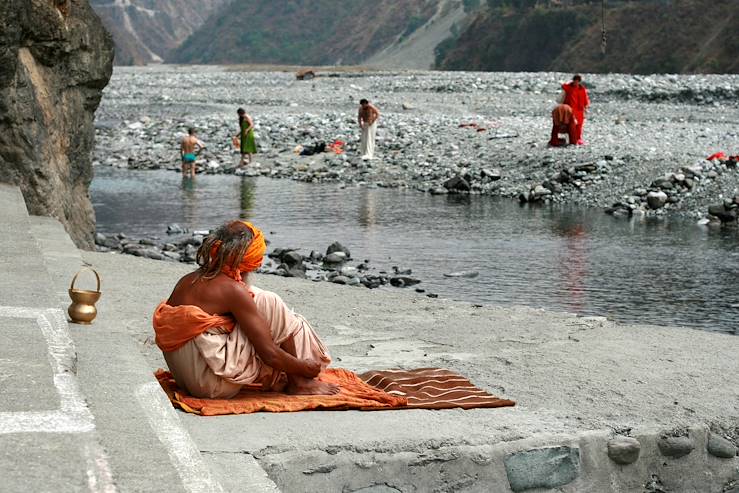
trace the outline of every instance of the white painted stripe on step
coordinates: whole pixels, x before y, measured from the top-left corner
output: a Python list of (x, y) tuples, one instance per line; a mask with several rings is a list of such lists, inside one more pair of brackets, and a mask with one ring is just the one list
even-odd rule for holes
[(116, 493), (117, 491), (108, 462), (108, 458), (105, 452), (97, 441), (93, 441), (85, 446), (84, 450), (87, 466), (88, 489), (93, 493)]
[(26, 318), (35, 319), (47, 343), (48, 359), (52, 369), (54, 385), (58, 391), (61, 405), (59, 410), (36, 412), (0, 412), (0, 434), (17, 433), (83, 433), (95, 430), (94, 419), (81, 394), (74, 371), (76, 354), (73, 343), (68, 333), (67, 321), (60, 309), (40, 309), (25, 307), (0, 306), (0, 317), (11, 318)]
[(220, 493), (224, 491), (221, 485), (213, 478), (209, 469), (204, 463), (199, 450), (189, 435), (181, 425), (174, 409), (162, 390), (159, 382), (149, 382), (138, 387), (136, 391), (136, 397), (149, 422), (150, 426), (161, 442), (166, 448), (173, 466), (177, 469), (185, 489), (191, 493)]
[[(60, 410), (33, 412), (0, 412), (0, 434), (19, 433), (62, 433), (77, 434), (95, 432), (94, 418), (82, 396), (75, 373), (76, 361), (76, 350), (69, 334), (67, 321), (62, 311), (58, 309), (39, 309), (27, 307), (0, 306), (0, 317), (11, 318), (26, 318), (35, 319), (46, 341), (49, 362), (53, 373), (53, 381), (60, 398)], [(89, 443), (85, 444), (83, 450), (87, 466), (88, 489), (92, 493), (113, 493), (117, 492), (106, 454), (98, 442), (96, 436), (91, 434)]]
[(0, 413), (0, 434), (25, 433), (80, 433), (89, 432), (94, 430), (94, 424), (87, 419), (65, 413), (61, 411), (42, 411), (38, 412), (4, 412)]

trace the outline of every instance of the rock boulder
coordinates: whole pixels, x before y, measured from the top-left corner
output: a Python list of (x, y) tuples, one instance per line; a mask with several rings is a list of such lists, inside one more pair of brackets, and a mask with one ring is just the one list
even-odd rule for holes
[(91, 153), (94, 141), (94, 113), (112, 73), (113, 45), (111, 38), (86, 0), (3, 0), (0, 5), (0, 96), (0, 181), (20, 186), (30, 214), (52, 216), (61, 221), (77, 245), (86, 248), (94, 247), (94, 214), (88, 191), (92, 176)]

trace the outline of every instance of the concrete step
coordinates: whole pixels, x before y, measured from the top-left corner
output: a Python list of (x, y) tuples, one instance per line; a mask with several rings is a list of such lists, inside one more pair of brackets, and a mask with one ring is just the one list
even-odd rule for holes
[[(106, 455), (111, 475), (119, 491), (206, 492), (241, 491), (248, 485), (248, 491), (279, 491), (275, 489), (257, 489), (257, 485), (273, 486), (257, 463), (249, 458), (227, 457), (215, 461), (212, 454), (203, 456), (181, 424), (179, 413), (172, 407), (153, 376), (152, 365), (141, 355), (146, 346), (131, 336), (130, 324), (149, 323), (149, 314), (142, 319), (123, 312), (125, 308), (116, 304), (108, 289), (106, 273), (101, 271), (103, 282), (98, 317), (91, 326), (70, 324), (70, 333), (78, 352), (77, 376), (95, 420), (98, 438)], [(67, 291), (71, 279), (85, 262), (59, 222), (49, 218), (30, 217), (31, 229), (43, 254), (43, 258), (52, 279), (52, 288), (61, 307), (66, 307), (70, 302)], [(85, 278), (80, 280), (84, 288), (94, 288), (94, 276), (85, 272)], [(132, 284), (131, 293), (135, 295), (135, 288)]]
[(103, 463), (94, 432), (94, 422), (81, 394), (75, 374), (76, 355), (64, 320), (50, 286), (51, 282), (35, 240), (31, 234), (28, 215), (22, 195), (17, 187), (0, 185), (0, 274), (0, 470), (3, 476), (2, 491), (82, 491), (89, 489), (91, 482), (104, 485), (97, 465)]

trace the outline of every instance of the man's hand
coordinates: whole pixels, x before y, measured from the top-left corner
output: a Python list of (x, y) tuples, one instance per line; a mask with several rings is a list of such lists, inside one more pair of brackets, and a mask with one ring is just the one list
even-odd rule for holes
[(312, 359), (303, 360), (305, 367), (305, 372), (301, 375), (307, 378), (313, 378), (317, 377), (320, 373), (322, 368), (321, 369), (321, 364), (319, 361)]

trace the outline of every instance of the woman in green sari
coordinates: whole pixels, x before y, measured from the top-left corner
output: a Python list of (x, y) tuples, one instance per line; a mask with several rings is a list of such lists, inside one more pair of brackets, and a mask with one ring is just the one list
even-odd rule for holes
[(254, 124), (252, 119), (243, 108), (239, 108), (237, 112), (239, 119), (239, 125), (240, 131), (237, 136), (240, 142), (241, 161), (240, 168), (251, 163), (251, 155), (257, 153), (257, 148), (254, 135)]

